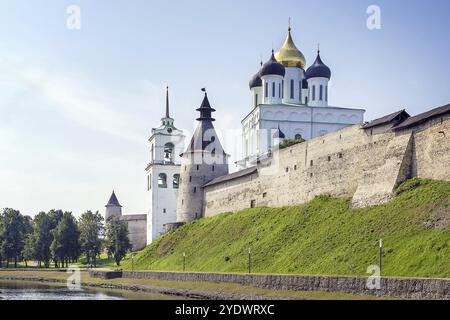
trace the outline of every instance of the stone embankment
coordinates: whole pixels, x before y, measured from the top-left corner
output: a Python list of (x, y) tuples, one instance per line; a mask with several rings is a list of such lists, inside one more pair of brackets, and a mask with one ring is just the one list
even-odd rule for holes
[[(372, 289), (368, 288), (368, 277), (328, 276), (307, 276), (285, 275), (256, 275), (234, 274), (204, 273), (184, 273), (162, 272), (131, 272), (123, 271), (120, 276), (120, 272), (113, 275), (119, 277), (130, 279), (148, 279), (174, 281), (206, 282), (221, 283), (233, 283), (242, 285), (275, 290), (310, 291), (335, 292), (350, 293), (348, 294), (399, 298), (422, 299), (431, 299), (450, 300), (450, 279), (410, 278), (402, 278), (384, 277), (380, 279), (380, 289)], [(90, 271), (90, 277), (106, 278), (105, 271)]]

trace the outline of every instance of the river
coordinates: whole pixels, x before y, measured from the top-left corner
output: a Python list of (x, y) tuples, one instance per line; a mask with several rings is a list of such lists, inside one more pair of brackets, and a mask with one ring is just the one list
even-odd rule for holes
[(64, 286), (54, 285), (49, 285), (29, 282), (9, 281), (0, 281), (0, 300), (169, 300), (174, 298), (169, 296), (154, 294), (149, 294), (130, 292), (123, 290), (84, 289), (76, 290), (71, 290)]

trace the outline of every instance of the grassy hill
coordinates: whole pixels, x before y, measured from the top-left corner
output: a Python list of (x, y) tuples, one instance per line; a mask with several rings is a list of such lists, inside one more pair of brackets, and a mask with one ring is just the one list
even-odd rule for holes
[[(230, 272), (243, 273), (247, 271), (248, 247), (252, 247), (252, 270), (257, 273), (352, 275), (366, 275), (367, 266), (378, 263), (378, 240), (382, 237), (384, 246), (383, 263), (383, 274), (391, 276), (450, 277), (450, 182), (413, 179), (406, 182), (398, 188), (397, 197), (387, 204), (363, 209), (349, 209), (349, 199), (338, 199), (321, 196), (305, 205), (275, 209), (271, 208), (250, 209), (234, 214), (226, 214), (193, 222), (165, 236), (134, 257), (135, 270), (150, 270), (182, 271), (184, 251), (187, 255), (187, 271), (210, 272)], [(125, 260), (123, 266), (127, 269), (131, 269), (131, 260)]]

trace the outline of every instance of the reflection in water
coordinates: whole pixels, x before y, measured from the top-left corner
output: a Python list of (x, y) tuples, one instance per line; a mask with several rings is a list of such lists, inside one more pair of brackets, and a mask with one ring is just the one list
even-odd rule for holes
[(145, 299), (159, 300), (170, 299), (170, 297), (161, 295), (149, 295), (130, 293), (117, 290), (94, 290), (88, 289), (70, 290), (66, 287), (32, 283), (16, 282), (9, 281), (5, 282), (0, 282), (0, 300), (127, 300), (132, 299), (136, 300)]

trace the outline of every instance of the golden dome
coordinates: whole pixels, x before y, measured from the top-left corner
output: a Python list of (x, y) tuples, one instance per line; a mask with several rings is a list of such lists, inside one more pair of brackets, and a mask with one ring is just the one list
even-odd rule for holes
[(306, 61), (304, 56), (300, 50), (296, 47), (292, 39), (291, 33), (291, 29), (289, 28), (288, 35), (284, 43), (282, 48), (276, 52), (275, 57), (278, 62), (283, 64), (286, 67), (298, 67), (304, 69), (306, 65)]

